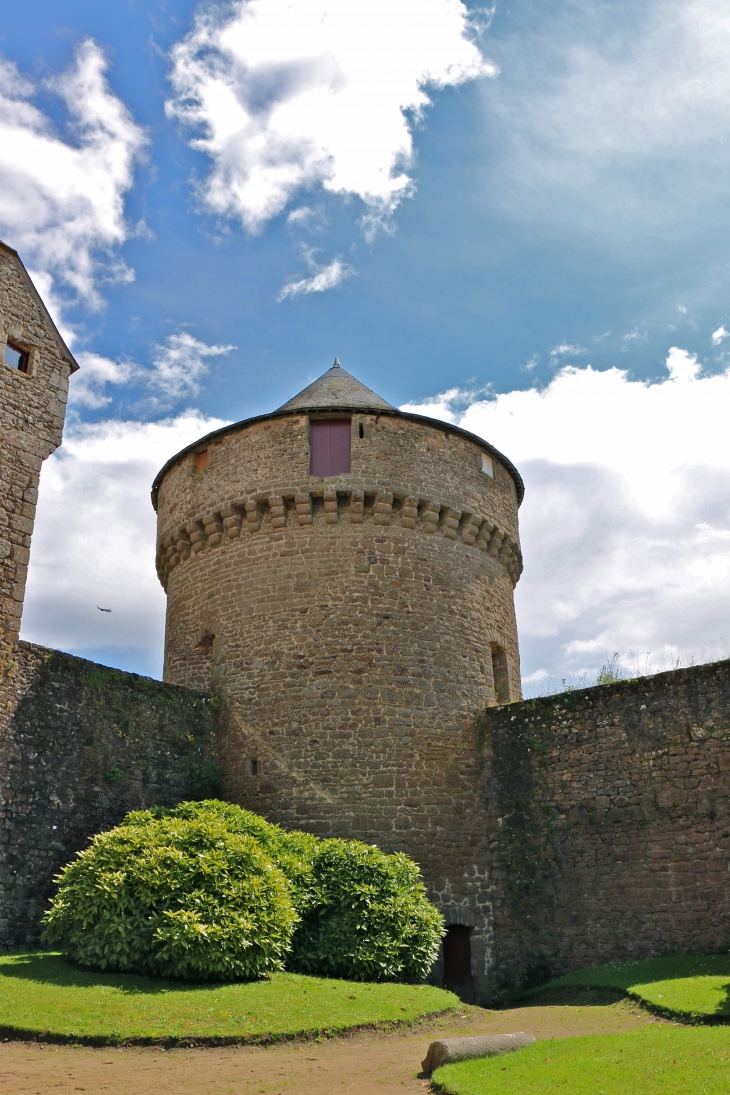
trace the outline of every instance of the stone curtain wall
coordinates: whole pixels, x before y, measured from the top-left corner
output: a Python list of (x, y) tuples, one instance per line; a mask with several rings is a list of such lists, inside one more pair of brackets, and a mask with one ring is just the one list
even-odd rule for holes
[(600, 962), (665, 954), (673, 951), (714, 952), (730, 947), (730, 662), (723, 662), (487, 710), (480, 722), (493, 885), (494, 947), (490, 997), (499, 999), (499, 992)]
[(95, 833), (114, 827), (129, 810), (218, 795), (217, 712), (209, 696), (108, 668), (69, 655), (21, 642), (15, 653), (15, 665), (0, 686), (0, 948), (37, 942), (40, 918), (54, 889), (53, 877)]

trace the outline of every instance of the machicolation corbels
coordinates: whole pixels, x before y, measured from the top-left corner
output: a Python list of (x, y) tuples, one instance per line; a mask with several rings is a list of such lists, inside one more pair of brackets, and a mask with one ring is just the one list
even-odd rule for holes
[(164, 588), (171, 570), (197, 553), (217, 547), (227, 539), (234, 539), (245, 533), (278, 533), (290, 525), (301, 527), (315, 524), (317, 503), (321, 503), (321, 520), (325, 525), (334, 526), (341, 522), (356, 526), (371, 520), (373, 525), (411, 531), (420, 530), (429, 535), (439, 533), (446, 539), (477, 547), (498, 561), (508, 573), (514, 587), (522, 574), (523, 565), (520, 547), (511, 536), (486, 518), (426, 499), (375, 489), (369, 491), (305, 490), (293, 488), (278, 495), (256, 494), (227, 501), (213, 511), (195, 517), (166, 536), (159, 546), (156, 561), (158, 575)]

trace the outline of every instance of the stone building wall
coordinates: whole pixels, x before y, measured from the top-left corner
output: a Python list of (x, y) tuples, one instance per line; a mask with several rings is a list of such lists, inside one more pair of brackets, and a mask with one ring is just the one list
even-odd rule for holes
[(482, 782), (490, 847), (494, 939), (490, 993), (493, 999), (502, 990), (600, 962), (679, 952), (713, 952), (728, 949), (730, 940), (730, 662), (722, 662), (488, 710), (479, 722), (484, 745)]
[[(0, 242), (0, 645), (13, 643), (19, 633), (41, 464), (61, 443), (69, 376), (77, 367), (42, 303), (16, 253)], [(29, 370), (25, 372), (5, 366), (2, 361), (8, 337), (30, 352)], [(3, 655), (0, 651), (0, 673)]]
[(53, 877), (95, 833), (112, 828), (130, 810), (219, 794), (217, 712), (207, 696), (131, 674), (109, 669), (70, 655), (20, 642), (15, 651), (13, 665), (0, 684), (0, 696), (6, 715), (0, 735), (0, 949), (38, 941), (41, 916), (54, 889)]

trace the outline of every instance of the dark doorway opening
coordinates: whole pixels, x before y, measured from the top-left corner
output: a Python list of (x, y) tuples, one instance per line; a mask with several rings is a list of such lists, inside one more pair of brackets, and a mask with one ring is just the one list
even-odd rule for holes
[(462, 925), (452, 925), (447, 927), (443, 943), (443, 954), (444, 966), (443, 983), (444, 987), (455, 993), (464, 1001), (469, 1002), (473, 999), (473, 981), (471, 967), (471, 954), (470, 929)]

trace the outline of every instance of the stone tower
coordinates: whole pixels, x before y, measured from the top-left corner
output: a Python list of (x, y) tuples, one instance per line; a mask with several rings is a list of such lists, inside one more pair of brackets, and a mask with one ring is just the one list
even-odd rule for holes
[(42, 462), (61, 444), (70, 375), (78, 366), (54, 324), (17, 253), (0, 241), (0, 645), (7, 650), (17, 640), (23, 605), (29, 552)]
[(404, 850), (418, 860), (432, 896), (451, 923), (471, 928), (474, 974), (486, 973), (491, 928), (488, 838), (479, 789), (479, 755), (475, 717), (485, 706), (521, 698), (513, 590), (521, 570), (517, 513), (524, 486), (516, 469), (487, 442), (451, 424), (396, 410), (337, 364), (279, 410), (217, 430), (172, 458), (156, 477), (152, 498), (158, 514), (158, 573), (168, 596), (164, 679), (172, 683), (219, 690), (223, 703), (225, 797), (288, 826), (376, 843), (386, 851)]

